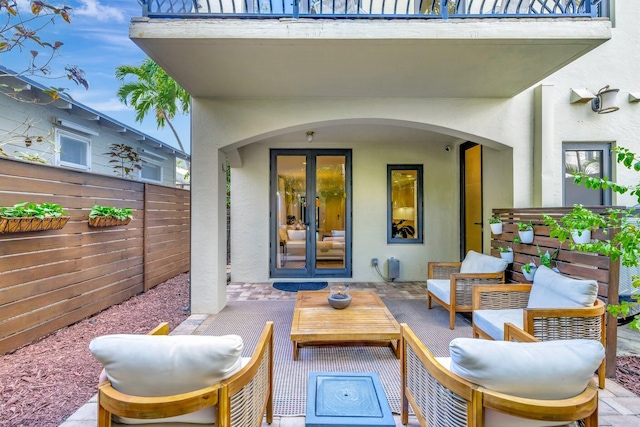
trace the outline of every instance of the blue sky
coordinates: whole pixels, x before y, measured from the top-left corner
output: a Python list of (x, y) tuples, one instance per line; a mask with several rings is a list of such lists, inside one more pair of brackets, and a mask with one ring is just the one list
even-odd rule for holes
[[(134, 0), (67, 0), (66, 4), (72, 8), (70, 25), (59, 19), (40, 33), (42, 41), (60, 41), (64, 43), (51, 64), (52, 76), (64, 76), (64, 66), (69, 65), (76, 65), (85, 71), (90, 87), (86, 90), (65, 78), (55, 80), (39, 78), (34, 76), (30, 77), (46, 85), (69, 88), (68, 92), (75, 100), (177, 148), (179, 148), (174, 136), (167, 126), (164, 130), (157, 130), (155, 119), (152, 115), (146, 117), (142, 123), (135, 122), (135, 112), (120, 102), (115, 95), (119, 84), (115, 77), (115, 68), (121, 64), (140, 65), (145, 55), (128, 37), (128, 28), (131, 17), (142, 17), (142, 7)], [(34, 47), (29, 47), (27, 51), (6, 53), (0, 57), (0, 64), (16, 71), (25, 70), (30, 57), (28, 50)], [(189, 152), (189, 116), (178, 116), (173, 122), (177, 128), (186, 151)], [(19, 4), (28, 6), (28, 0), (18, 0)], [(61, 4), (51, 0), (52, 4)]]

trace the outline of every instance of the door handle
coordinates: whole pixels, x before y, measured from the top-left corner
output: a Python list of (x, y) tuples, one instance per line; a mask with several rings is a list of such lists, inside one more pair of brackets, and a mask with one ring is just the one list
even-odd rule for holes
[(474, 225), (482, 225), (482, 222), (474, 222)]

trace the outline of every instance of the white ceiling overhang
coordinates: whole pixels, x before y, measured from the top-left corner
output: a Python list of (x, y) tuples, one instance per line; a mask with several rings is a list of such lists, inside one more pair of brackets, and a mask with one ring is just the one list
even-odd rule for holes
[(129, 37), (195, 97), (371, 97), (502, 98), (514, 96), (607, 41), (611, 36), (611, 25), (607, 19), (532, 18), (510, 19), (407, 20), (269, 19), (161, 19), (138, 18), (131, 22)]

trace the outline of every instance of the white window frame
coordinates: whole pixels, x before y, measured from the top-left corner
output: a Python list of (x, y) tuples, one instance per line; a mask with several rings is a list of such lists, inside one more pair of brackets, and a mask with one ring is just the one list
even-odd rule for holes
[[(55, 134), (57, 152), (56, 153), (56, 164), (63, 167), (89, 171), (92, 169), (91, 145), (91, 139), (66, 130), (56, 129)], [(61, 159), (61, 142), (60, 137), (63, 136), (86, 144), (86, 152), (87, 164), (83, 165), (65, 161)]]
[(163, 163), (145, 156), (140, 156), (142, 161), (140, 166), (144, 168), (145, 163), (148, 164), (158, 166), (160, 169), (160, 180), (158, 181), (142, 177), (142, 169), (138, 170), (138, 178), (140, 181), (154, 183), (162, 183), (164, 178), (164, 168)]

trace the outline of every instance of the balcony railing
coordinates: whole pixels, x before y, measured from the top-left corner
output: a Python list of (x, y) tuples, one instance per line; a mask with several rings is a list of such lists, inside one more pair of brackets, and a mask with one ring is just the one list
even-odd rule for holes
[(143, 8), (143, 15), (156, 18), (222, 18), (226, 17), (245, 18), (413, 18), (438, 19), (461, 18), (518, 18), (549, 17), (584, 17), (591, 18), (607, 15), (608, 0), (138, 0)]

